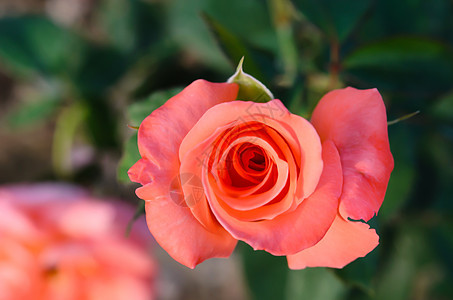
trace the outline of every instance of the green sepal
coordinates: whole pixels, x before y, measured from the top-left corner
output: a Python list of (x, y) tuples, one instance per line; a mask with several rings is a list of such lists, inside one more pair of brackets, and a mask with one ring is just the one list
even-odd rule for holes
[(263, 84), (258, 80), (252, 76), (244, 72), (242, 68), (244, 57), (242, 57), (239, 63), (235, 73), (226, 81), (229, 83), (235, 83), (239, 85), (239, 89), (237, 98), (238, 100), (251, 101), (255, 102), (264, 103), (274, 99), (274, 97), (270, 90)]

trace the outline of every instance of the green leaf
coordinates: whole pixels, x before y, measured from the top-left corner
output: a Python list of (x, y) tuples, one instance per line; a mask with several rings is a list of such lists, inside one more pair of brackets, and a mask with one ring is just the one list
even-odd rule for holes
[(112, 149), (119, 146), (118, 133), (117, 134), (118, 127), (118, 123), (116, 119), (115, 113), (109, 99), (106, 97), (91, 95), (86, 94), (84, 98), (81, 99), (77, 102), (83, 103), (87, 110), (87, 114), (84, 126), (87, 130), (87, 132), (90, 137), (92, 144), (101, 149)]
[[(289, 272), (288, 279), (287, 300), (299, 299), (320, 300), (333, 300), (342, 299), (348, 290), (343, 283), (335, 275), (331, 270), (324, 268), (308, 268), (301, 270), (290, 270)], [(280, 299), (283, 297), (278, 297), (274, 299)]]
[[(424, 299), (434, 299), (427, 294), (433, 286), (442, 280), (442, 276), (438, 276), (441, 269), (442, 263), (436, 262), (437, 258), (433, 252), (432, 245), (430, 241), (430, 232), (425, 225), (419, 223), (419, 216), (415, 222), (410, 221), (399, 227), (393, 229), (395, 236), (394, 243), (386, 250), (390, 253), (390, 257), (381, 265), (382, 271), (377, 281), (376, 299), (400, 300), (401, 299), (413, 299), (414, 295), (418, 295)], [(421, 281), (426, 285), (423, 289), (419, 289)], [(389, 236), (387, 236), (387, 244)]]
[(364, 293), (369, 296), (373, 296), (375, 292), (373, 282), (378, 269), (378, 254), (379, 248), (376, 248), (370, 253), (366, 255), (366, 257), (359, 258), (347, 265), (343, 268), (334, 270), (333, 272), (346, 283), (353, 286), (358, 288)]
[(144, 100), (136, 102), (130, 105), (128, 109), (128, 119), (132, 122), (128, 125), (135, 126), (139, 126), (144, 119), (156, 109), (163, 105), (169, 99), (177, 94), (182, 91), (182, 88), (174, 88), (166, 90), (158, 91), (152, 94)]
[(167, 1), (167, 10), (168, 34), (176, 43), (193, 57), (214, 69), (222, 70), (226, 73), (230, 67), (224, 56), (220, 51), (212, 38), (201, 17), (198, 17), (202, 11), (206, 11), (206, 0), (194, 0), (190, 1), (184, 0), (175, 0), (173, 1)]
[(120, 77), (124, 75), (130, 63), (129, 57), (118, 50), (114, 48), (106, 46), (88, 45), (84, 49), (81, 62), (78, 66), (73, 79), (77, 89), (86, 97), (97, 97), (101, 95), (110, 87), (118, 81)]
[[(168, 19), (168, 36), (182, 46), (187, 53), (193, 58), (212, 69), (217, 69), (224, 73), (229, 71), (231, 65), (218, 48), (207, 27), (203, 21), (199, 13), (204, 12), (219, 24), (226, 29), (235, 37), (248, 47), (250, 52), (254, 49), (262, 49), (262, 52), (254, 54), (257, 63), (267, 62), (268, 58), (266, 53), (276, 53), (277, 49), (277, 43), (275, 33), (272, 27), (271, 20), (266, 6), (266, 2), (261, 0), (249, 0), (245, 1), (241, 0), (220, 1), (214, 0), (175, 0), (171, 1), (165, 1)], [(239, 57), (232, 59), (235, 63), (245, 54), (249, 60), (253, 58), (246, 53), (242, 53)], [(261, 79), (260, 74), (253, 72), (254, 76)], [(262, 72), (268, 71), (263, 68)]]
[(293, 85), (297, 74), (299, 63), (299, 56), (292, 24), (294, 14), (293, 9), (294, 9), (289, 0), (269, 0), (268, 2), (276, 33), (279, 51), (279, 59), (283, 66), (283, 72), (284, 72), (279, 81), (280, 85), (285, 85), (289, 87)]
[(208, 0), (204, 2), (202, 10), (226, 28), (235, 36), (239, 39), (246, 42), (254, 48), (263, 49), (268, 52), (277, 53), (277, 37), (271, 21), (270, 11), (266, 1), (258, 0), (232, 0), (226, 1)]
[(402, 122), (389, 127), (389, 137), (392, 155), (394, 156), (395, 166), (391, 174), (386, 194), (386, 196), (381, 208), (378, 213), (379, 219), (383, 220), (384, 222), (394, 216), (403, 206), (412, 192), (416, 177), (415, 158), (416, 140), (410, 126)]
[(130, 168), (134, 164), (141, 158), (138, 148), (137, 143), (137, 134), (135, 131), (126, 141), (123, 146), (123, 155), (120, 160), (118, 165), (117, 172), (117, 179), (121, 182), (126, 184), (131, 182), (128, 176), (127, 172)]
[(440, 99), (431, 107), (430, 108), (430, 112), (433, 116), (435, 119), (440, 120), (453, 122), (453, 92), (451, 92)]
[(343, 67), (346, 73), (353, 81), (356, 80), (367, 86), (372, 86), (380, 89), (394, 91), (405, 92), (420, 96), (420, 94), (440, 93), (451, 89), (451, 78), (453, 78), (453, 51), (441, 43), (431, 40), (412, 37), (397, 37), (383, 40), (360, 47), (345, 58), (343, 63)]
[(414, 34), (434, 37), (445, 38), (451, 30), (452, 21), (451, 14), (451, 2), (447, 0), (400, 0), (398, 1), (388, 0), (375, 1), (374, 12), (376, 16), (376, 25), (387, 35)]
[(239, 85), (239, 91), (236, 99), (247, 101), (251, 101), (263, 103), (274, 99), (273, 95), (265, 85), (252, 76), (244, 72), (242, 68), (244, 58), (242, 57), (238, 65), (236, 72), (229, 78), (227, 82), (231, 83), (235, 83)]
[(138, 2), (134, 0), (126, 0), (122, 1), (101, 1), (100, 18), (103, 26), (108, 33), (108, 36), (113, 44), (119, 49), (123, 51), (131, 51), (135, 48), (136, 38), (134, 28), (134, 18), (136, 14), (134, 5)]
[(245, 274), (253, 299), (265, 300), (268, 299), (270, 300), (281, 299), (284, 295), (287, 282), (288, 268), (286, 258), (281, 256), (274, 256), (264, 251), (255, 251), (248, 245), (242, 242), (238, 244), (238, 249), (242, 257)]
[[(202, 15), (204, 20), (208, 27), (211, 31), (218, 42), (219, 45), (229, 59), (234, 62), (241, 60), (243, 56), (250, 57), (252, 56), (247, 47), (242, 41), (233, 34), (226, 28), (205, 13)], [(253, 60), (250, 60), (250, 64), (249, 68), (253, 74), (261, 78), (263, 77), (262, 73), (260, 70), (259, 66), (256, 65)]]
[(450, 274), (445, 276), (446, 278), (438, 283), (437, 289), (432, 289), (432, 299), (453, 299), (453, 289), (451, 285), (453, 278), (453, 258), (451, 254), (453, 251), (453, 235), (450, 233), (453, 232), (453, 220), (445, 216), (434, 229), (431, 235), (432, 242), (434, 249), (434, 254), (437, 258), (442, 268), (438, 274)]
[(81, 41), (73, 34), (69, 31), (63, 28), (58, 26), (46, 18), (37, 16), (23, 16), (19, 17), (9, 17), (0, 19), (0, 57), (10, 69), (22, 75), (26, 75), (37, 72), (45, 75), (65, 72), (75, 59), (74, 53), (76, 54)]
[(357, 26), (359, 22), (369, 8), (372, 1), (370, 0), (362, 0), (358, 1), (354, 0), (294, 0), (295, 4), (299, 9), (307, 18), (309, 20), (323, 31), (329, 39), (334, 39), (340, 41), (344, 41)]
[(29, 126), (42, 121), (50, 117), (56, 110), (58, 108), (61, 101), (61, 98), (49, 95), (42, 95), (36, 100), (27, 102), (21, 105), (11, 112), (7, 114), (6, 119), (6, 124), (13, 128), (18, 128), (22, 127)]
[(424, 152), (427, 154), (425, 158), (432, 169), (431, 177), (425, 179), (425, 182), (431, 182), (430, 187), (433, 193), (429, 198), (431, 200), (428, 202), (431, 208), (441, 212), (453, 212), (453, 201), (451, 201), (453, 192), (453, 154), (453, 140), (452, 129), (444, 125), (443, 129), (425, 136), (421, 142), (423, 143)]
[[(149, 51), (149, 48), (160, 44), (164, 39), (164, 19), (163, 4), (159, 2), (147, 2), (139, 0), (132, 0), (116, 1), (104, 0), (99, 10), (100, 20), (108, 35), (108, 37), (113, 45), (122, 52), (126, 52), (135, 55)], [(154, 30), (149, 30), (151, 28)]]
[(72, 175), (73, 169), (72, 162), (70, 158), (74, 142), (79, 128), (83, 126), (88, 114), (88, 110), (86, 106), (79, 102), (76, 102), (71, 105), (60, 112), (56, 122), (56, 127), (54, 133), (52, 148), (52, 162), (55, 173), (60, 177), (64, 178)]

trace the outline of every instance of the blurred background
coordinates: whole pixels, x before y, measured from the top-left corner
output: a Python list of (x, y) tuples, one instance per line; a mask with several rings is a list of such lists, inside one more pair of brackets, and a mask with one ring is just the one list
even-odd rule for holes
[(129, 182), (126, 171), (139, 158), (134, 129), (149, 113), (182, 88), (198, 78), (222, 82), (232, 74), (240, 58), (245, 55), (244, 70), (262, 81), (293, 112), (308, 118), (318, 100), (329, 90), (341, 87), (378, 88), (386, 103), (389, 122), (419, 110), (418, 115), (389, 126), (390, 143), (395, 162), (385, 201), (378, 215), (370, 223), (380, 234), (380, 245), (365, 258), (359, 259), (341, 270), (320, 268), (295, 271), (288, 270), (285, 258), (271, 256), (240, 243), (232, 258), (209, 260), (192, 271), (175, 262), (156, 245), (158, 265), (158, 299), (417, 299), (453, 299), (453, 131), (453, 0), (228, 0), (0, 0), (0, 183), (66, 181), (86, 187), (98, 195), (119, 197), (139, 207), (141, 202), (134, 194), (135, 185)]

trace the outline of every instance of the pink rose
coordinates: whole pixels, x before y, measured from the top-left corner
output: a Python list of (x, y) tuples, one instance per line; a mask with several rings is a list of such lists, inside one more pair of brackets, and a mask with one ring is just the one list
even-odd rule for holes
[(147, 232), (137, 231), (139, 224), (135, 225), (130, 238), (125, 237), (126, 226), (133, 213), (133, 209), (118, 202), (96, 200), (88, 196), (83, 190), (63, 184), (37, 184), (31, 185), (4, 186), (0, 188), (0, 300), (34, 299), (53, 300), (115, 299), (119, 300), (134, 299), (152, 300), (154, 294), (152, 286), (155, 266), (146, 249)]
[(332, 91), (322, 98), (313, 113), (311, 122), (289, 112), (279, 100), (262, 103), (236, 101), (239, 86), (229, 83), (213, 83), (198, 79), (146, 118), (140, 126), (138, 134), (138, 145), (142, 157), (129, 171), (130, 180), (143, 184), (136, 192), (145, 202), (148, 227), (156, 240), (174, 259), (191, 268), (210, 257), (226, 257), (231, 254), (238, 240), (243, 240), (257, 250), (264, 250), (274, 255), (286, 255), (290, 268), (298, 269), (307, 267), (324, 266), (340, 268), (357, 258), (365, 255), (378, 245), (378, 235), (366, 224), (348, 219), (367, 221), (374, 216), (383, 201), (393, 162), (389, 147), (385, 107), (378, 90), (360, 90), (349, 88)]

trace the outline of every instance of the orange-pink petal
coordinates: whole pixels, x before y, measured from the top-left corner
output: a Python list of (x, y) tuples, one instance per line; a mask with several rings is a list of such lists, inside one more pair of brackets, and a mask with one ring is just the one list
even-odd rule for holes
[(193, 215), (189, 208), (176, 201), (166, 189), (170, 186), (169, 179), (162, 177), (156, 177), (155, 181), (136, 190), (138, 196), (143, 199), (152, 199), (145, 202), (146, 217), (148, 228), (156, 240), (175, 260), (188, 267), (193, 268), (198, 264), (207, 259), (215, 257), (228, 257), (232, 252), (237, 242), (234, 238), (221, 227), (217, 227), (215, 232), (207, 230)]
[(144, 120), (140, 126), (138, 134), (138, 145), (141, 156), (147, 159), (158, 166), (164, 167), (177, 161), (179, 149), (182, 140), (195, 124), (208, 109), (220, 103), (234, 101), (237, 95), (238, 87), (236, 84), (223, 83), (213, 83), (203, 80), (197, 80), (188, 86), (178, 94), (170, 99), (162, 106), (154, 111)]
[(156, 110), (141, 123), (138, 134), (138, 144), (140, 153), (142, 157), (128, 172), (131, 180), (141, 183), (144, 187), (137, 189), (137, 195), (146, 201), (145, 207), (148, 227), (158, 243), (174, 258), (181, 263), (192, 268), (203, 260), (213, 257), (224, 257), (230, 255), (234, 248), (236, 241), (226, 231), (219, 227), (214, 233), (207, 230), (192, 214), (189, 208), (176, 201), (174, 195), (182, 195), (183, 191), (180, 186), (172, 184), (178, 180), (180, 163), (179, 158), (179, 150), (181, 142), (194, 125), (207, 110), (220, 103), (232, 101), (236, 99), (238, 88), (237, 84), (219, 83), (213, 83), (202, 80), (197, 80), (187, 87), (180, 93), (167, 101), (163, 106)]
[(306, 249), (296, 254), (287, 256), (288, 264), (291, 269), (302, 269), (308, 267), (321, 267), (342, 268), (359, 257), (363, 257), (373, 250), (379, 244), (379, 238), (374, 229), (370, 229), (367, 223), (348, 221), (337, 215), (330, 229), (321, 241), (313, 247)]
[(352, 88), (346, 88), (330, 92), (321, 99), (314, 111), (311, 121), (323, 141), (330, 140), (334, 142), (340, 153), (344, 178), (344, 184), (340, 204), (340, 213), (345, 218), (349, 217), (356, 220), (362, 219), (366, 221), (373, 217), (380, 207), (383, 201), (390, 174), (393, 168), (393, 158), (390, 152), (387, 128), (387, 123), (385, 107), (382, 99), (377, 89), (359, 90)]
[[(208, 110), (186, 136), (181, 144), (179, 154), (180, 160), (191, 159), (203, 160), (213, 152), (218, 151), (215, 144), (199, 151), (201, 155), (187, 155), (212, 136), (212, 128), (237, 128), (247, 128), (246, 124), (261, 124), (274, 130), (280, 139), (274, 139), (274, 143), (279, 152), (283, 151), (290, 169), (289, 180), (288, 197), (283, 197), (282, 201), (257, 208), (253, 211), (241, 212), (236, 213), (243, 216), (242, 219), (255, 220), (261, 218), (272, 218), (286, 210), (295, 208), (294, 203), (300, 203), (304, 197), (312, 193), (319, 180), (323, 166), (320, 140), (313, 126), (303, 118), (291, 114), (278, 99), (265, 103), (257, 103), (240, 101), (220, 104)], [(249, 137), (253, 144), (260, 135)], [(215, 157), (220, 157), (225, 153), (218, 153)], [(227, 152), (227, 146), (222, 150)], [(211, 183), (206, 182), (205, 187)], [(292, 157), (287, 157), (292, 152)]]
[(332, 142), (328, 141), (323, 144), (323, 150), (322, 157), (324, 161), (324, 168), (317, 188), (313, 194), (302, 202), (294, 211), (282, 214), (270, 220), (265, 220), (253, 222), (242, 221), (231, 216), (220, 204), (221, 199), (217, 199), (215, 194), (209, 184), (205, 185), (208, 190), (207, 198), (214, 214), (222, 225), (236, 238), (244, 241), (257, 250), (265, 250), (270, 253), (276, 255), (285, 255), (297, 253), (303, 249), (313, 246), (321, 240), (331, 225), (335, 217), (338, 206), (338, 199), (341, 193), (342, 181), (342, 176), (340, 160), (338, 153)]

